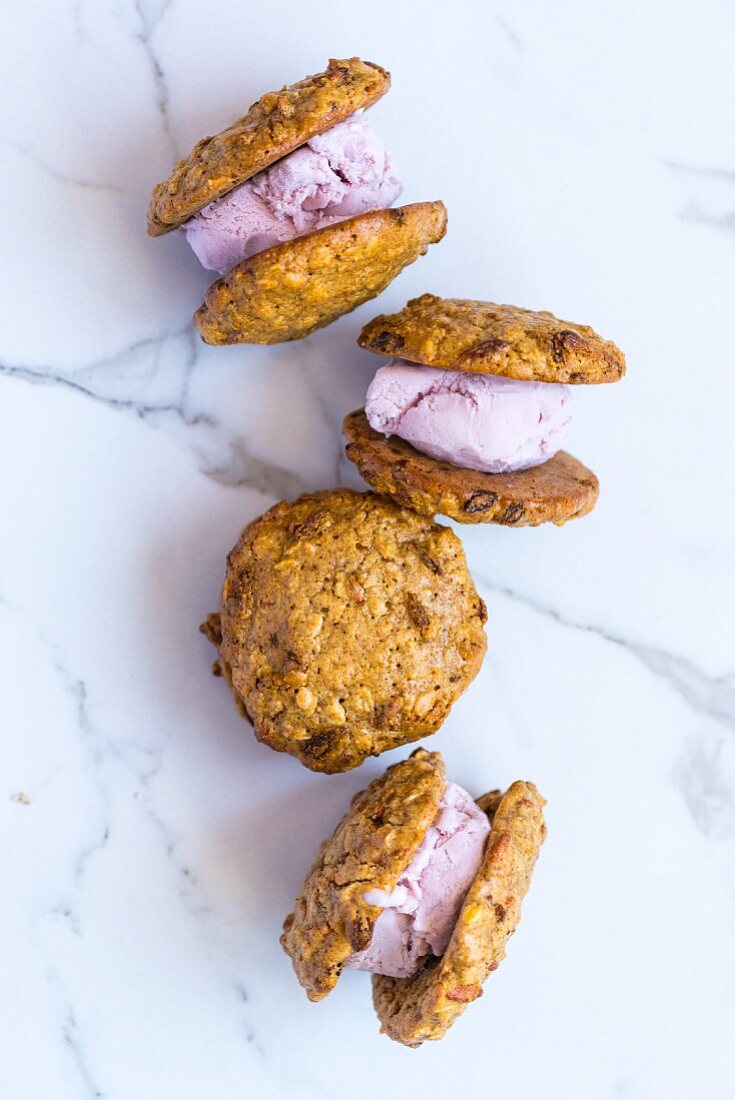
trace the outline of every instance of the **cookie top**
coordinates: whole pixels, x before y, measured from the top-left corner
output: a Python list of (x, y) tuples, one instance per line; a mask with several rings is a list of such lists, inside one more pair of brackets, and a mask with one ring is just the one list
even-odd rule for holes
[(188, 156), (179, 162), (169, 177), (154, 188), (148, 211), (148, 234), (158, 236), (178, 227), (204, 207), (316, 136), (335, 126), (362, 108), (368, 107), (384, 95), (390, 87), (390, 74), (378, 65), (355, 57), (342, 60), (330, 59), (326, 71), (310, 76), (295, 84), (264, 95), (244, 115), (215, 136), (202, 139)]
[(384, 1033), (410, 1047), (441, 1038), (471, 1002), (481, 996), (483, 982), (504, 958), (507, 942), (520, 921), (522, 901), (529, 888), (531, 873), (546, 833), (542, 810), (545, 801), (532, 783), (517, 781), (500, 798), (497, 791), (477, 801), (491, 818), (491, 831), (487, 841), (483, 863), (467, 895), (445, 954), (410, 978), (400, 979), (373, 975), (373, 1002)]
[(208, 289), (203, 306), (194, 314), (194, 322), (205, 342), (218, 345), (242, 343), (271, 344), (302, 338), (379, 294), (404, 268), (426, 252), (429, 244), (439, 242), (446, 230), (446, 208), (438, 201), (370, 211), (262, 251), (242, 262)]
[(281, 945), (291, 958), (296, 975), (311, 1001), (321, 1000), (332, 990), (348, 957), (368, 946), (382, 908), (365, 903), (364, 896), (371, 888), (391, 892), (415, 854), (437, 812), (445, 784), (445, 770), (441, 755), (418, 749), (409, 759), (394, 765), (354, 798), (351, 807), (329, 840), (325, 842), (306, 877), (294, 912), (285, 919)]
[(570, 384), (615, 382), (625, 374), (625, 358), (615, 344), (597, 335), (592, 328), (561, 320), (545, 310), (540, 312), (484, 301), (440, 298), (429, 293), (410, 301), (399, 313), (378, 316), (363, 328), (358, 339), (360, 346), (380, 354), (442, 369), (475, 373), (488, 373), (520, 380)]
[(374, 494), (337, 488), (280, 503), (246, 527), (230, 556), (222, 596), (219, 651), (224, 671), (253, 724), (257, 738), (277, 750), (293, 754), (312, 770), (332, 773), (358, 766), (366, 758), (435, 732), (479, 670), (486, 648), (486, 611), (469, 574), (461, 542), (452, 531)]
[(374, 490), (423, 515), (443, 514), (460, 523), (494, 523), (509, 526), (535, 526), (548, 521), (559, 525), (588, 513), (595, 505), (599, 490), (597, 477), (573, 456), (561, 451), (541, 465), (518, 472), (491, 474), (461, 468), (421, 453), (397, 436), (385, 437), (371, 428), (362, 408), (345, 417), (343, 429), (347, 441), (346, 454)]

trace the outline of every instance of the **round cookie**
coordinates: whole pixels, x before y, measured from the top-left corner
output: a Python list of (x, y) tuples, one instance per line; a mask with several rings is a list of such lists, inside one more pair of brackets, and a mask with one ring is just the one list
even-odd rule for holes
[(367, 890), (393, 891), (404, 868), (411, 862), (438, 808), (445, 784), (445, 770), (441, 755), (419, 749), (408, 759), (394, 765), (354, 798), (350, 809), (338, 825), (332, 837), (324, 843), (303, 884), (294, 912), (286, 918), (281, 942), (309, 999), (316, 1002), (326, 996), (334, 987), (349, 956), (368, 946), (381, 909), (363, 901)]
[(444, 236), (447, 218), (444, 204), (438, 201), (412, 204), (403, 207), (374, 210), (283, 243), (250, 257), (211, 285), (205, 295), (204, 305), (194, 314), (194, 322), (205, 343), (220, 345), (242, 343), (269, 344), (302, 338), (379, 294), (398, 274)]
[(360, 346), (379, 354), (445, 370), (492, 374), (524, 381), (572, 384), (597, 384), (617, 381), (625, 374), (625, 357), (615, 344), (602, 338), (590, 327), (561, 320), (548, 311), (535, 311), (483, 301), (440, 298), (430, 293), (412, 300), (398, 313), (378, 316), (364, 326), (358, 340)]
[(512, 784), (504, 796), (495, 791), (476, 801), (491, 817), (491, 831), (487, 840), (483, 864), (467, 894), (445, 955), (409, 978), (399, 979), (373, 974), (373, 1000), (383, 1033), (407, 1046), (416, 1047), (426, 1040), (440, 1040), (469, 1004), (482, 995), (482, 983), (504, 958), (507, 942), (520, 921), (522, 901), (529, 888), (531, 874), (546, 833), (542, 810), (545, 801), (532, 783), (519, 781)]
[(343, 424), (347, 456), (357, 467), (363, 478), (374, 490), (423, 515), (443, 514), (463, 524), (492, 523), (510, 526), (535, 526), (549, 521), (559, 525), (592, 511), (600, 487), (596, 476), (573, 456), (560, 451), (547, 462), (526, 470), (501, 474), (489, 474), (458, 467), (423, 454), (397, 436), (387, 438), (370, 428), (364, 409), (349, 413)]
[(461, 542), (451, 530), (374, 494), (338, 488), (278, 504), (245, 528), (229, 558), (219, 621), (211, 618), (204, 629), (219, 645), (220, 664), (258, 739), (279, 751), (292, 753), (312, 770), (331, 773), (349, 770), (370, 756), (437, 732), (454, 702), (478, 673), (486, 648), (486, 611), (469, 574)]
[(209, 204), (319, 134), (323, 133), (363, 108), (369, 107), (386, 93), (390, 86), (390, 74), (378, 65), (354, 57), (341, 60), (330, 59), (327, 69), (279, 91), (265, 94), (244, 115), (218, 134), (199, 141), (189, 156), (179, 162), (169, 177), (154, 188), (148, 212), (148, 233), (157, 236), (173, 230)]

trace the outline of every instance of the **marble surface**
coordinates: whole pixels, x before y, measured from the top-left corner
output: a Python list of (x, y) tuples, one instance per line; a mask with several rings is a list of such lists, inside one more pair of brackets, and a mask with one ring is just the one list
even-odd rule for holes
[[(0, 298), (1, 624), (2, 663), (0, 1096), (5, 1100), (396, 1097), (488, 1094), (524, 1098), (723, 1098), (733, 1096), (733, 914), (735, 830), (735, 568), (732, 491), (734, 376), (731, 333), (735, 269), (734, 6), (726, 0), (527, 2), (250, 4), (196, 0), (13, 0), (0, 8), (4, 87), (2, 112), (3, 282)], [(490, 609), (486, 666), (431, 745), (444, 751), (452, 777), (477, 792), (524, 776), (547, 795), (549, 832), (519, 932), (484, 995), (443, 1042), (411, 1052), (378, 1035), (366, 975), (348, 974), (328, 1002), (308, 1005), (277, 942), (281, 923), (316, 847), (356, 791), (389, 760), (328, 779), (258, 745), (209, 670), (212, 654), (196, 627), (217, 602), (225, 556), (243, 524), (283, 495), (360, 481), (342, 457), (338, 423), (361, 400), (376, 363), (353, 343), (373, 304), (299, 344), (274, 348), (206, 349), (189, 324), (209, 280), (179, 237), (145, 237), (146, 194), (179, 155), (266, 90), (356, 51), (392, 69), (394, 89), (372, 114), (404, 172), (407, 201), (443, 197), (451, 214), (447, 239), (391, 285), (379, 304), (392, 309), (422, 290), (514, 302), (593, 324), (628, 352), (626, 382), (577, 393), (573, 451), (599, 473), (603, 493), (594, 514), (563, 529), (462, 531), (471, 567)]]

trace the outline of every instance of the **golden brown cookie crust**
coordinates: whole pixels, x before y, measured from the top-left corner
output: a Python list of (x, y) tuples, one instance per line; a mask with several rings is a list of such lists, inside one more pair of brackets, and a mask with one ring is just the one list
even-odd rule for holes
[(489, 474), (460, 468), (421, 453), (397, 436), (385, 437), (370, 427), (363, 408), (348, 414), (342, 427), (347, 440), (346, 453), (370, 487), (400, 504), (428, 516), (443, 514), (463, 524), (493, 523), (509, 526), (536, 526), (547, 521), (559, 525), (589, 513), (596, 503), (600, 487), (596, 476), (573, 456), (561, 451), (541, 465), (515, 473)]
[(281, 502), (247, 527), (229, 556), (219, 625), (211, 621), (207, 632), (215, 639), (221, 629), (219, 652), (223, 668), (259, 739), (276, 750), (292, 753), (311, 769), (334, 774), (357, 766), (367, 757), (437, 732), (454, 702), (478, 673), (486, 648), (484, 604), (476, 592), (459, 539), (452, 531), (374, 494), (340, 489), (301, 496), (295, 503)]
[(354, 57), (341, 60), (330, 59), (327, 69), (279, 91), (265, 94), (244, 115), (218, 134), (199, 141), (189, 156), (179, 162), (169, 177), (154, 187), (148, 213), (148, 233), (156, 237), (179, 226), (207, 205), (316, 136), (345, 120), (361, 108), (369, 107), (386, 93), (390, 86), (390, 74), (378, 65)]
[(306, 877), (294, 911), (285, 919), (281, 945), (291, 958), (296, 975), (311, 1001), (320, 1000), (333, 989), (349, 956), (368, 947), (381, 908), (365, 903), (364, 896), (371, 888), (391, 892), (417, 850), (437, 812), (446, 781), (442, 756), (419, 749), (407, 760), (394, 765), (354, 798), (351, 807), (330, 839), (326, 841)]
[(377, 316), (362, 329), (357, 342), (364, 348), (389, 357), (397, 356), (408, 361), (441, 369), (477, 373), (489, 373), (518, 380), (573, 384), (592, 384), (618, 381), (625, 373), (625, 358), (615, 344), (600, 337), (592, 328), (558, 319), (548, 311), (540, 312), (478, 300), (446, 299), (430, 294), (411, 300), (399, 313)]
[(522, 901), (529, 888), (531, 873), (546, 833), (542, 810), (545, 802), (532, 783), (517, 781), (497, 803), (497, 791), (485, 797), (484, 807), (492, 816), (483, 864), (467, 895), (446, 952), (434, 965), (428, 965), (412, 978), (400, 979), (373, 975), (373, 1001), (384, 1033), (407, 1046), (415, 1047), (427, 1040), (440, 1040), (466, 1008), (467, 1004), (481, 996), (483, 982), (504, 958), (507, 942), (520, 921)]
[(194, 314), (194, 322), (205, 343), (224, 345), (241, 343), (270, 344), (303, 338), (379, 294), (397, 275), (443, 237), (446, 229), (446, 209), (439, 201), (371, 211), (283, 243), (249, 257), (209, 287), (202, 307)]

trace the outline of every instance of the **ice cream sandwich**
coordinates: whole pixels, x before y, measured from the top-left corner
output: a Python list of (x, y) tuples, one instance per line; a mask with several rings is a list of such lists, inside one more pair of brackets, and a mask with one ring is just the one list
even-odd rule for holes
[(203, 339), (210, 344), (270, 344), (301, 338), (379, 294), (406, 265), (414, 261), (445, 234), (446, 212), (442, 202), (424, 202), (393, 208), (403, 188), (391, 157), (363, 112), (388, 91), (391, 75), (376, 64), (353, 58), (330, 61), (325, 71), (261, 97), (246, 114), (217, 135), (203, 139), (153, 191), (148, 213), (148, 233), (154, 236), (181, 229), (203, 265), (223, 275), (209, 289), (194, 321)]
[(379, 316), (362, 328), (358, 344), (392, 360), (378, 370), (367, 394), (366, 405), (345, 418), (346, 453), (373, 489), (425, 515), (444, 514), (461, 523), (494, 523), (512, 526), (536, 525), (549, 521), (560, 524), (588, 513), (596, 503), (599, 487), (596, 475), (563, 449), (571, 422), (571, 388), (576, 385), (615, 382), (626, 373), (623, 352), (587, 326), (561, 320), (551, 314), (483, 301), (444, 299), (427, 293), (409, 302), (400, 313)]
[(332, 991), (345, 969), (362, 969), (372, 972), (373, 1001), (384, 1034), (410, 1047), (441, 1038), (471, 1002), (481, 996), (484, 981), (504, 958), (507, 941), (518, 926), (522, 902), (546, 831), (542, 811), (545, 801), (531, 782), (515, 782), (503, 793), (495, 790), (475, 800), (461, 787), (447, 781), (442, 756), (419, 749), (410, 758), (393, 766), (358, 795), (309, 870), (293, 913), (286, 918), (281, 942), (310, 1001), (319, 1001)]

